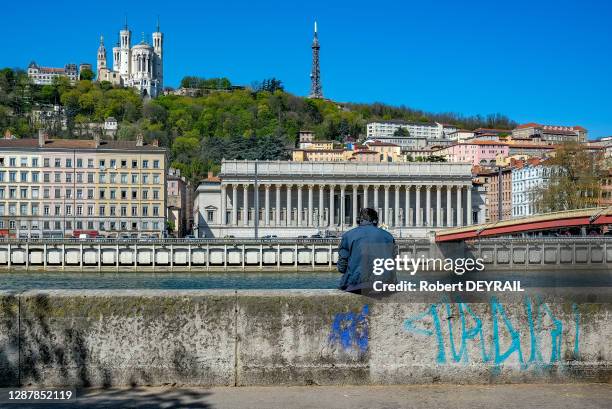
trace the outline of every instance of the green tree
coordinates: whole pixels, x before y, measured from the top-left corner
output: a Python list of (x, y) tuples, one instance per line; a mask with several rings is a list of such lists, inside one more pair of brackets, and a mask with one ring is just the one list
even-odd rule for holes
[(403, 136), (407, 137), (411, 135), (406, 127), (400, 127), (394, 131), (394, 136)]
[(82, 70), (81, 69), (79, 79), (82, 80), (93, 80), (95, 76), (94, 72), (90, 69), (86, 68)]
[(601, 191), (601, 185), (604, 172), (603, 159), (600, 154), (591, 153), (581, 144), (574, 142), (569, 142), (561, 145), (555, 149), (553, 156), (544, 162), (550, 180), (541, 186), (534, 188), (531, 193), (532, 202), (535, 206), (537, 211), (542, 212), (563, 211), (597, 206)]

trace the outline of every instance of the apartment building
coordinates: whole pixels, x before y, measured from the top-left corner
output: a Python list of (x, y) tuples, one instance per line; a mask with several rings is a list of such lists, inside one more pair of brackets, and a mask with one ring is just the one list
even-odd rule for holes
[(520, 161), (514, 166), (511, 173), (512, 183), (512, 217), (522, 217), (531, 216), (538, 213), (537, 201), (540, 196), (540, 191), (549, 181), (552, 168), (543, 165), (540, 159), (534, 158), (524, 162)]
[(507, 144), (493, 141), (481, 141), (477, 140), (469, 142), (455, 144), (435, 151), (432, 154), (445, 157), (448, 162), (468, 162), (475, 166), (478, 165), (495, 165), (498, 155), (504, 156), (508, 156), (509, 148)]
[(29, 65), (27, 69), (28, 76), (34, 84), (41, 85), (51, 85), (58, 77), (66, 77), (72, 83), (76, 82), (79, 77), (79, 70), (76, 64), (66, 64), (63, 68), (47, 67), (39, 66), (33, 60)]
[(166, 208), (166, 175), (167, 157), (165, 149), (154, 144), (145, 144), (141, 137), (136, 141), (72, 140), (48, 139), (41, 132), (38, 139), (0, 139), (0, 229), (6, 234), (17, 237), (61, 237), (73, 235), (82, 230), (97, 230), (100, 234), (117, 233), (161, 235), (165, 232)]
[[(512, 211), (512, 175), (511, 168), (505, 168), (496, 171), (492, 171), (488, 176), (488, 186), (486, 190), (487, 194), (487, 208), (490, 222), (496, 222), (502, 220), (506, 220), (510, 219)], [(500, 209), (501, 211), (501, 218), (500, 215)]]
[(372, 139), (390, 137), (394, 136), (396, 131), (402, 128), (408, 131), (410, 137), (417, 138), (435, 139), (448, 137), (453, 132), (457, 129), (451, 126), (433, 122), (415, 122), (399, 120), (390, 120), (388, 121), (377, 121), (368, 123), (366, 127), (366, 135), (368, 139)]
[(519, 124), (512, 132), (512, 139), (526, 139), (539, 140), (551, 143), (559, 143), (571, 141), (580, 142), (586, 142), (588, 131), (583, 127), (577, 126), (544, 125), (536, 123)]
[(177, 237), (183, 237), (190, 232), (193, 225), (193, 195), (191, 183), (185, 177), (181, 175), (180, 169), (169, 168), (167, 179), (167, 192), (168, 220), (172, 223), (174, 228), (172, 234)]

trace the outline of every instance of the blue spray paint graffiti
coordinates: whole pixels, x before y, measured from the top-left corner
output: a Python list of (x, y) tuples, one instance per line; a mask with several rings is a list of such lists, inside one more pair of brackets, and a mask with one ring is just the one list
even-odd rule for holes
[(364, 305), (360, 313), (348, 312), (336, 314), (333, 321), (329, 338), (329, 343), (340, 345), (344, 351), (357, 350), (361, 353), (365, 353), (368, 348), (368, 321), (369, 305)]
[[(484, 362), (499, 366), (514, 355), (523, 370), (531, 366), (538, 367), (547, 367), (563, 361), (562, 350), (563, 322), (555, 316), (548, 305), (538, 301), (534, 303), (528, 297), (523, 301), (528, 330), (521, 331), (509, 317), (505, 307), (493, 296), (490, 302), (491, 337), (488, 345), (482, 318), (473, 312), (469, 305), (461, 302), (454, 304), (447, 301), (441, 304), (430, 304), (426, 311), (404, 320), (404, 330), (418, 335), (435, 338), (437, 346), (436, 360), (439, 364), (456, 363), (468, 363), (470, 359), (468, 348), (470, 343), (477, 342), (478, 358)], [(580, 317), (578, 306), (574, 303), (572, 307), (574, 330), (573, 351), (573, 359), (579, 359)], [(525, 343), (529, 343), (529, 354), (527, 360), (523, 350)], [(458, 313), (459, 323), (454, 322), (453, 304)], [(550, 356), (543, 356), (544, 343), (550, 351)], [(443, 332), (442, 319), (447, 321), (447, 332)], [(439, 317), (442, 312), (446, 312), (446, 317)]]

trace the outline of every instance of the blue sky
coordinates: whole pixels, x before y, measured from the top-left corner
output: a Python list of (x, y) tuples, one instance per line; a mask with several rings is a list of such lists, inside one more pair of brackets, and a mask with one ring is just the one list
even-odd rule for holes
[(384, 1), (270, 1), (226, 0), (221, 2), (199, 1), (137, 1), (71, 2), (57, 0), (31, 3), (9, 2), (3, 5), (3, 17), (0, 27), (0, 66), (25, 67), (32, 59), (43, 65), (61, 66), (67, 62), (95, 62), (99, 36), (104, 34), (110, 63), (110, 52), (126, 15), (136, 43), (141, 40), (143, 31), (149, 40), (159, 14), (165, 37), (165, 85), (176, 86), (184, 75), (227, 76), (235, 83), (243, 84), (273, 76), (282, 80), (287, 90), (299, 95), (308, 94), (313, 20), (319, 21), (323, 89), (325, 96), (338, 101), (367, 102), (379, 101), (437, 112), (453, 111), (466, 115), (501, 112), (518, 121), (586, 126), (592, 138), (612, 134), (612, 2), (587, 0), (577, 1)]

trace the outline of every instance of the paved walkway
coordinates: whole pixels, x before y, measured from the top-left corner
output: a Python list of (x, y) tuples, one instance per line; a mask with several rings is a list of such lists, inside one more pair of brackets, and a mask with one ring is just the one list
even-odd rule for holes
[[(540, 408), (545, 409), (574, 408), (579, 409), (612, 408), (612, 384), (527, 384), (523, 385), (498, 385), (494, 386), (458, 385), (335, 387), (267, 387), (185, 388), (151, 388), (88, 390), (81, 394), (77, 403), (62, 405), (49, 405), (44, 407), (69, 409), (74, 408), (159, 408), (276, 409), (339, 408), (343, 409), (442, 408), (497, 408)], [(28, 407), (21, 405), (7, 405), (7, 409)], [(42, 405), (30, 405), (29, 407), (41, 409)]]

